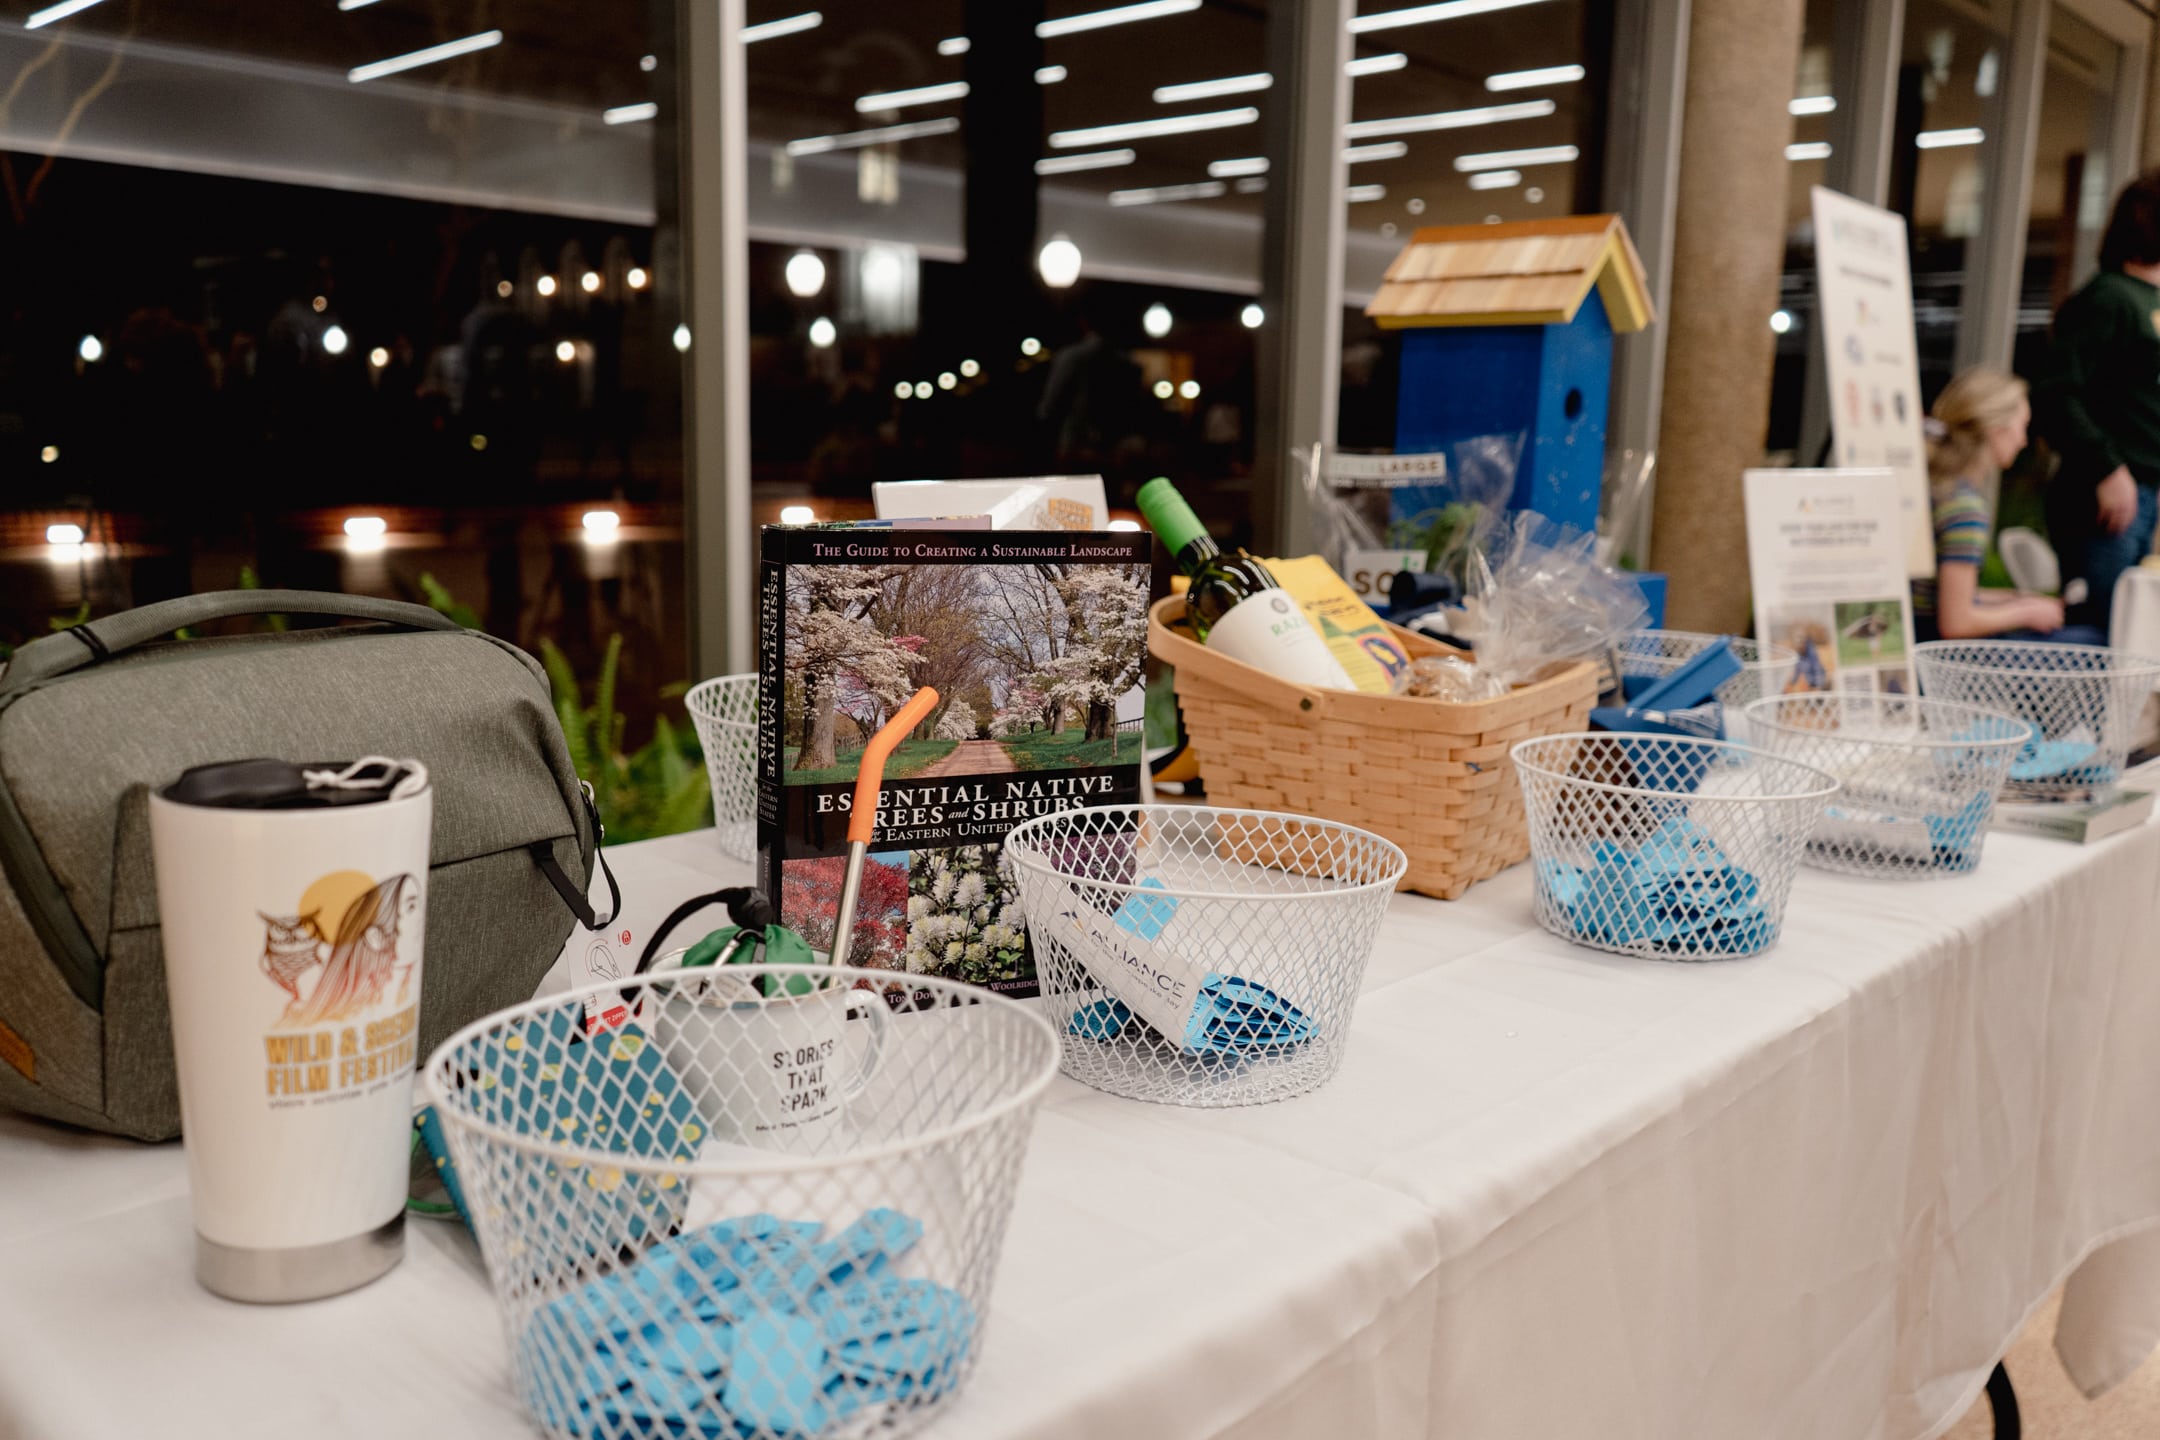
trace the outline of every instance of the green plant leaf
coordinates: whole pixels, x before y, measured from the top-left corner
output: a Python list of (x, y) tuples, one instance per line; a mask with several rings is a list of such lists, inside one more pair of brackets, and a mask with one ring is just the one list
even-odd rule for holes
[(689, 764), (675, 738), (674, 730), (665, 714), (656, 717), (653, 738), (643, 750), (655, 756), (658, 784), (663, 794), (671, 796), (684, 786), (685, 777), (692, 774)]
[[(263, 588), (259, 575), (251, 564), (242, 564), (238, 577), (238, 588), (251, 591)], [(289, 627), (289, 617), (281, 613), (271, 613), (259, 617), (264, 628), (272, 632), (284, 633)]]
[(602, 754), (612, 755), (619, 753), (623, 736), (622, 721), (616, 710), (616, 697), (622, 647), (622, 635), (618, 632), (610, 637), (603, 656), (594, 698), (596, 717), (595, 742)]
[(668, 789), (652, 825), (652, 835), (675, 834), (708, 826), (712, 823), (711, 792), (705, 776), (699, 771), (686, 776), (679, 786)]
[(558, 696), (555, 702), (557, 717), (564, 735), (567, 750), (575, 772), (583, 780), (590, 782), (595, 780), (592, 749), (585, 715), (572, 701)]
[(470, 607), (459, 602), (448, 588), (443, 585), (429, 572), (423, 572), (419, 578), (419, 586), (428, 605), (466, 629), (480, 630), (484, 628), (479, 615)]
[(581, 707), (582, 701), (576, 676), (567, 658), (551, 639), (542, 636), (539, 642), (540, 656), (552, 690), (558, 705), (566, 703), (573, 707)]

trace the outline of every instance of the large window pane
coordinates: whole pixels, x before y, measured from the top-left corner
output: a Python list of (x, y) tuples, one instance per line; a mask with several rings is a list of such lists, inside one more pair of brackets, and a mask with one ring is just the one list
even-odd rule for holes
[(1934, 395), (1950, 377), (1972, 240), (1985, 220), (1985, 176), (1998, 140), (1989, 127), (2000, 104), (2009, 27), (2008, 0), (1994, 0), (1986, 7), (1947, 0), (1912, 0), (1908, 8), (1893, 166), (1893, 206), (1906, 215), (1911, 229), (1915, 315), (1923, 394)]
[[(610, 634), (625, 635), (622, 701), (639, 731), (681, 670), (679, 357), (673, 268), (657, 253), (655, 199), (675, 183), (656, 174), (651, 120), (607, 110), (656, 102), (671, 31), (648, 32), (642, 8), (601, 20), (564, 7), (298, 5), (249, 0), (210, 6), (109, 1), (35, 31), (0, 26), (0, 255), (0, 504), (0, 641), (18, 642), (62, 619), (240, 581), (423, 598), (428, 575), (496, 631), (530, 645), (553, 639), (590, 675)], [(372, 77), (364, 67), (456, 41), (464, 52)], [(587, 529), (586, 512), (612, 512), (616, 528)]]
[(1809, 438), (1803, 432), (1803, 412), (1811, 368), (1815, 366), (1816, 286), (1811, 197), (1814, 186), (1830, 183), (1835, 112), (1841, 100), (1850, 103), (1852, 97), (1836, 95), (1834, 77), (1841, 47), (1856, 42), (1838, 32), (1838, 0), (1806, 0), (1802, 42), (1792, 98), (1788, 102), (1794, 132), (1788, 146), (1787, 245), (1781, 276), (1779, 304), (1768, 319), (1777, 336), (1766, 450), (1810, 464), (1816, 456), (1799, 452)]
[(2042, 86), (2017, 338), (2018, 369), (2027, 374), (2038, 361), (2053, 311), (2094, 272), (2112, 195), (2130, 176), (2109, 154), (2114, 107), (2114, 82), (2122, 51), (2115, 43), (2078, 16), (2058, 6), (2051, 11), (2047, 63)]
[[(1395, 445), (1396, 341), (1361, 316), (1388, 265), (1421, 226), (1526, 220), (1598, 210), (1613, 13), (1611, 0), (1545, 0), (1537, 4), (1358, 34), (1350, 132), (1347, 136), (1349, 204), (1346, 244), (1344, 362), (1338, 437), (1347, 448), (1390, 449)], [(1362, 6), (1379, 14), (1408, 7)]]
[[(1017, 6), (1048, 26), (1038, 54), (1008, 62), (966, 30), (958, 0), (902, 5), (847, 0), (823, 6), (818, 27), (755, 46), (750, 53), (753, 443), (758, 514), (807, 501), (820, 516), (866, 513), (873, 480), (1100, 470), (1118, 507), (1149, 475), (1170, 474), (1227, 533), (1246, 521), (1252, 432), (1253, 360), (1265, 173), (1260, 109), (1269, 103), (1264, 5), (1208, 6), (1140, 21), (1067, 32), (1060, 22), (1107, 7), (1093, 0)], [(1026, 210), (1030, 196), (982, 170), (997, 131), (1019, 125), (1036, 139), (1035, 218), (1003, 239), (1032, 277), (1039, 246), (1060, 239), (1079, 253), (1078, 280), (1050, 273), (1003, 302), (986, 299), (984, 283), (1015, 257), (967, 253), (968, 199)], [(1006, 112), (967, 79), (1003, 62), (1030, 66), (1042, 107), (1040, 121), (1024, 104)], [(1169, 133), (1090, 135), (1105, 127), (1172, 121)], [(752, 21), (778, 17), (784, 6), (754, 8)], [(1207, 128), (1173, 129), (1197, 116)]]

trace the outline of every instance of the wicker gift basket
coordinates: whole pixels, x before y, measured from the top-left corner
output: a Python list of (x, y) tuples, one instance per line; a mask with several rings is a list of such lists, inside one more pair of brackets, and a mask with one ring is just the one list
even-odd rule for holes
[[(1175, 669), (1175, 690), (1212, 805), (1296, 812), (1364, 827), (1402, 846), (1410, 863), (1398, 886), (1448, 900), (1530, 854), (1523, 800), (1508, 751), (1517, 740), (1585, 728), (1597, 691), (1596, 667), (1584, 661), (1567, 664), (1505, 696), (1470, 704), (1315, 688), (1291, 683), (1202, 646), (1184, 625), (1182, 596), (1157, 601), (1150, 611), (1149, 651)], [(1398, 628), (1391, 633), (1412, 657), (1458, 654), (1449, 646)]]

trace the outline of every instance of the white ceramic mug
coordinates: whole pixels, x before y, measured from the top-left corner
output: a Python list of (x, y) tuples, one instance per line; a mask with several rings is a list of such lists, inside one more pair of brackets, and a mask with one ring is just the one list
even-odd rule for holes
[[(717, 1138), (756, 1148), (801, 1153), (826, 1153), (848, 1132), (847, 1107), (869, 1087), (882, 1061), (891, 1014), (882, 997), (866, 989), (830, 987), (797, 996), (762, 996), (723, 966), (665, 988), (654, 1028), (665, 1053)], [(679, 967), (681, 951), (661, 959), (656, 969)]]
[(421, 770), (417, 792), (367, 803), (296, 809), (241, 809), (182, 804), (152, 793), (150, 821), (200, 1281), (216, 1293), (248, 1301), (295, 1301), (349, 1290), (387, 1271), (400, 1259), (410, 1151), (432, 801)]

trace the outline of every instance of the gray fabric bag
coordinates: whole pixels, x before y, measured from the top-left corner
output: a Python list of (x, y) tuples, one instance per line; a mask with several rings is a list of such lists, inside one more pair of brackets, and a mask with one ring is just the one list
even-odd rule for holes
[[(147, 793), (198, 764), (263, 757), (306, 763), (384, 753), (423, 761), (435, 786), (419, 1054), (482, 1013), (529, 998), (577, 920), (602, 926), (583, 900), (600, 830), (570, 761), (541, 666), (517, 648), (419, 606), (347, 595), (263, 590), (201, 594), (109, 616), (23, 645), (0, 675), (0, 1075), (0, 1106), (151, 1140), (177, 1134), (179, 1117), (147, 813)], [(373, 623), (188, 640), (163, 639), (182, 627), (267, 614), (331, 616)]]

